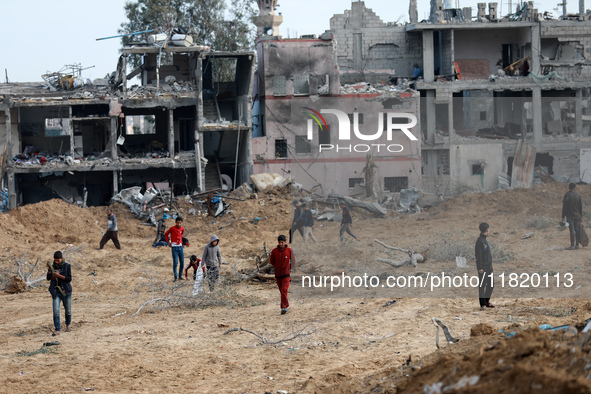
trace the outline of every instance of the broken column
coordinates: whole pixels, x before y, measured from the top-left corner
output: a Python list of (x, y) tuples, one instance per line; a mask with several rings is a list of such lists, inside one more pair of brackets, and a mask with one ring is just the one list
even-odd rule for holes
[(418, 22), (418, 17), (417, 0), (410, 0), (409, 7), (409, 19), (411, 24), (419, 23)]
[(585, 4), (584, 0), (579, 0), (579, 14), (580, 16), (584, 16), (585, 14)]
[(489, 8), (489, 20), (492, 21), (496, 21), (497, 19), (497, 9), (498, 3), (494, 2), (492, 2), (488, 4)]
[(443, 4), (442, 0), (431, 0), (431, 8), (430, 19), (432, 23), (438, 23), (444, 19), (443, 14)]
[(433, 34), (433, 30), (423, 30), (422, 35), (423, 33), (423, 77), (425, 82), (434, 82), (434, 51)]
[(462, 10), (464, 21), (469, 22), (471, 22), (472, 18), (472, 7), (464, 7)]
[(579, 89), (576, 91), (575, 112), (575, 135), (585, 137), (583, 130), (582, 115), (582, 91), (583, 90)]
[(486, 20), (486, 3), (477, 3), (478, 11), (477, 15), (477, 19), (480, 21), (482, 21)]
[[(8, 192), (8, 204), (7, 208), (10, 209), (16, 208), (15, 178), (14, 173), (12, 169), (7, 169), (6, 172), (8, 182), (7, 186)], [(5, 112), (5, 141), (8, 148), (7, 152), (9, 157), (12, 157), (12, 129), (11, 112), (10, 107), (7, 107), (4, 112)]]
[(173, 109), (168, 109), (168, 148), (169, 156), (170, 158), (174, 158), (175, 147), (174, 146), (174, 113)]
[(533, 9), (534, 11), (534, 5), (533, 1), (528, 1), (526, 7), (526, 20), (531, 22), (532, 21), (534, 20)]

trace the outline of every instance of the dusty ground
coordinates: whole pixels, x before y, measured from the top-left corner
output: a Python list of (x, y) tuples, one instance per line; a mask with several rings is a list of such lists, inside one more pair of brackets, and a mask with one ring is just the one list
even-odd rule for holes
[[(158, 392), (169, 390), (176, 392), (309, 392), (394, 391), (419, 392), (438, 383), (447, 388), (465, 377), (480, 376), (478, 383), (453, 392), (543, 392), (591, 392), (587, 378), (586, 342), (574, 345), (581, 335), (572, 338), (527, 329), (545, 323), (552, 325), (579, 324), (591, 316), (591, 305), (586, 298), (536, 298), (536, 291), (527, 292), (528, 298), (492, 298), (497, 307), (481, 313), (476, 298), (396, 298), (397, 302), (385, 307), (390, 298), (308, 298), (294, 291), (291, 298), (292, 311), (286, 316), (279, 315), (279, 295), (274, 282), (230, 284), (190, 307), (156, 308), (149, 304), (135, 317), (130, 316), (152, 295), (146, 290), (173, 287), (170, 249), (150, 247), (156, 229), (141, 224), (123, 205), (115, 205), (123, 250), (117, 251), (110, 242), (102, 251), (95, 250), (106, 224), (105, 208), (80, 209), (56, 200), (23, 207), (0, 216), (0, 269), (13, 268), (14, 258), (45, 264), (56, 250), (64, 250), (73, 267), (73, 331), (53, 338), (51, 300), (46, 286), (20, 294), (0, 294), (0, 392), (77, 392), (87, 389), (102, 392)], [(577, 284), (585, 285), (591, 261), (588, 250), (564, 251), (569, 236), (553, 228), (559, 218), (565, 184), (547, 184), (532, 188), (462, 196), (418, 215), (391, 214), (385, 219), (373, 219), (355, 211), (354, 230), (363, 241), (338, 244), (338, 223), (317, 223), (315, 234), (321, 244), (294, 245), (304, 272), (337, 273), (413, 274), (413, 267), (395, 269), (372, 260), (374, 255), (387, 256), (372, 240), (377, 237), (388, 244), (421, 251), (438, 242), (474, 245), (479, 221), (491, 223), (491, 240), (504, 253), (513, 252), (513, 260), (496, 265), (501, 272), (573, 273)], [(192, 245), (184, 254), (199, 254), (212, 233), (219, 235), (225, 263), (221, 272), (226, 279), (236, 278), (237, 270), (251, 268), (264, 242), (274, 247), (277, 234), (288, 228), (289, 197), (263, 194), (258, 200), (231, 203), (237, 219), (231, 226), (230, 218), (215, 219), (186, 215), (185, 228)], [(437, 352), (432, 317), (442, 319), (460, 341)], [(475, 262), (468, 260), (469, 269), (456, 270), (454, 260), (440, 262), (432, 257), (417, 269), (471, 274)], [(480, 322), (492, 325), (494, 334), (470, 337), (471, 328)], [(549, 228), (525, 228), (534, 215), (553, 219)], [(274, 344), (262, 344), (260, 339), (248, 332), (223, 333), (238, 327), (255, 332)], [(591, 186), (579, 186), (585, 204), (591, 203)], [(519, 332), (514, 338), (504, 338), (496, 332), (500, 329)], [(57, 340), (61, 345), (37, 352), (45, 342)], [(45, 270), (38, 268), (31, 277), (44, 276)], [(259, 225), (244, 220), (259, 216)], [(536, 232), (531, 238), (521, 240), (523, 234)], [(292, 340), (280, 341), (298, 334), (304, 334)], [(577, 294), (587, 295), (584, 285)], [(189, 283), (178, 292), (189, 291)]]

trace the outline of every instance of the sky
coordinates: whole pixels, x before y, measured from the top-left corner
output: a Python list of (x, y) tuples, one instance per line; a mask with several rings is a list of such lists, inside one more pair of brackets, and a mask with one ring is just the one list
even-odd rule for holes
[[(66, 65), (78, 63), (85, 67), (92, 67), (81, 72), (84, 78), (101, 78), (115, 70), (121, 42), (119, 38), (97, 41), (97, 38), (114, 36), (125, 18), (123, 8), (126, 0), (105, 0), (97, 1), (61, 0), (52, 1), (42, 0), (9, 1), (4, 0), (1, 7), (2, 21), (0, 25), (0, 82), (6, 82), (6, 72), (9, 82), (31, 82), (42, 81), (41, 74), (59, 71)], [(284, 19), (279, 32), (284, 38), (308, 34), (320, 34), (329, 29), (331, 17), (351, 8), (351, 0), (280, 0), (277, 12), (281, 12)], [(365, 0), (366, 7), (371, 8), (385, 22), (408, 21), (408, 1), (376, 0)], [(533, 4), (540, 11), (552, 11), (555, 17), (559, 15), (554, 9), (558, 0), (542, 0)], [(420, 19), (428, 18), (429, 0), (417, 0)], [(458, 3), (460, 7), (472, 7), (475, 16), (477, 0), (450, 0), (454, 6)], [(571, 0), (567, 7), (568, 12), (578, 12), (578, 1)], [(507, 13), (508, 1), (502, 3), (502, 15)], [(501, 4), (499, 0), (499, 14), (501, 14)]]

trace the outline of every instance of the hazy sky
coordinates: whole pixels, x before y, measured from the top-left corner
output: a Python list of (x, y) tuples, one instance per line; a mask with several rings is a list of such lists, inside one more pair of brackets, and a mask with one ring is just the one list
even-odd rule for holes
[[(1, 9), (2, 21), (0, 25), (0, 81), (5, 83), (5, 68), (10, 82), (42, 81), (41, 75), (48, 71), (53, 72), (58, 71), (66, 64), (80, 63), (85, 67), (96, 66), (82, 72), (82, 76), (91, 79), (102, 77), (115, 70), (120, 46), (120, 39), (96, 41), (96, 38), (117, 35), (117, 30), (124, 19), (123, 6), (126, 0), (105, 0), (97, 1), (61, 0), (54, 1), (40, 0), (8, 1), (3, 0)], [(284, 21), (280, 28), (280, 34), (285, 37), (298, 35), (309, 34), (320, 34), (329, 28), (330, 18), (335, 14), (351, 8), (351, 0), (279, 0), (278, 12), (282, 13)], [(374, 10), (384, 22), (403, 21), (408, 19), (408, 1), (365, 0), (366, 6)], [(559, 0), (543, 0), (534, 4), (541, 11), (547, 10), (558, 16), (554, 9)], [(429, 0), (417, 0), (419, 7), (419, 19), (427, 18), (429, 6)], [(472, 6), (475, 16), (477, 0), (471, 1), (463, 0), (458, 2), (460, 7)], [(578, 12), (578, 1), (572, 1), (568, 5), (568, 12)], [(502, 15), (507, 13), (508, 1), (504, 1), (502, 7)], [(456, 6), (456, 0), (452, 0), (452, 5)], [(499, 1), (499, 14), (502, 6)]]

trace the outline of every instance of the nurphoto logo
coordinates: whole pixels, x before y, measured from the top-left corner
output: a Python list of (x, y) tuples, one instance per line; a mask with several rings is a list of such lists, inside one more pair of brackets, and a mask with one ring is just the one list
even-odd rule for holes
[[(353, 113), (353, 133), (355, 138), (362, 141), (375, 141), (381, 138), (385, 130), (387, 141), (392, 141), (393, 131), (401, 130), (411, 141), (417, 141), (417, 137), (414, 136), (410, 130), (418, 123), (415, 114), (387, 112), (385, 117), (381, 111), (378, 115), (378, 130), (372, 134), (364, 134), (359, 129), (359, 112)], [(314, 121), (318, 124), (320, 133), (328, 133), (328, 126), (323, 114), (331, 114), (336, 116), (338, 121), (338, 141), (351, 141), (351, 122), (349, 117), (345, 112), (335, 109), (321, 109), (320, 112), (308, 107), (303, 108), (311, 112), (303, 112), (311, 118), (307, 120), (307, 140), (313, 140), (313, 127)], [(381, 148), (393, 153), (398, 153), (403, 151), (404, 147), (399, 144), (395, 144), (374, 143), (372, 144), (319, 144), (319, 151), (344, 151), (362, 153), (369, 152), (372, 148), (376, 148), (379, 153)], [(399, 123), (401, 119), (408, 119), (407, 123)], [(384, 128), (384, 118), (386, 118), (386, 128)]]

